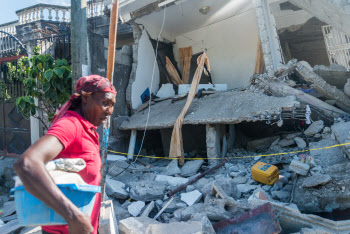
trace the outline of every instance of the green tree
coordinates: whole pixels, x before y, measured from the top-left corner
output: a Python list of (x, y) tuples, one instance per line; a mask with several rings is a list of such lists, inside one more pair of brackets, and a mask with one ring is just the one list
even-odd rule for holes
[[(48, 129), (50, 123), (59, 107), (63, 104), (70, 98), (72, 82), (71, 74), (71, 70), (68, 63), (65, 59), (54, 61), (53, 57), (49, 54), (43, 55), (39, 55), (39, 47), (34, 47), (33, 52), (34, 55), (29, 59), (28, 57), (21, 57), (15, 66), (8, 62), (9, 80), (13, 80), (15, 79), (23, 81), (25, 96), (19, 97), (16, 100), (17, 109), (27, 120), (32, 116), (40, 120), (46, 130)], [(36, 103), (35, 99), (38, 100)]]

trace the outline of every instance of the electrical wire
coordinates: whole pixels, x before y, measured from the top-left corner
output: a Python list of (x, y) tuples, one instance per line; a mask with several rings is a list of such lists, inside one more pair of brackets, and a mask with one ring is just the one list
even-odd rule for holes
[[(162, 24), (157, 40), (155, 52), (155, 59), (154, 59), (152, 75), (150, 87), (150, 91), (152, 94), (153, 83), (156, 65), (157, 60), (159, 43), (161, 34), (162, 34), (165, 22), (166, 14), (166, 4), (164, 7), (164, 11)], [(148, 111), (146, 123), (145, 127), (144, 132), (141, 143), (140, 148), (136, 157), (134, 161), (133, 161), (122, 171), (118, 174), (115, 176), (118, 176), (128, 169), (131, 165), (135, 163), (139, 156), (142, 149), (149, 121), (151, 109), (151, 104), (149, 104), (148, 107)], [(151, 103), (152, 99), (152, 95), (150, 95), (150, 98), (148, 102)], [(113, 166), (114, 167), (116, 164)]]

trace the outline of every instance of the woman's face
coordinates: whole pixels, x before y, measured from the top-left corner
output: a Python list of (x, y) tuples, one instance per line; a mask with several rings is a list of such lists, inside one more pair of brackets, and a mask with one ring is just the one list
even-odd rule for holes
[(113, 113), (115, 102), (116, 104), (116, 95), (110, 92), (96, 92), (89, 95), (83, 95), (82, 97), (84, 118), (97, 127), (106, 121), (108, 116), (109, 116)]

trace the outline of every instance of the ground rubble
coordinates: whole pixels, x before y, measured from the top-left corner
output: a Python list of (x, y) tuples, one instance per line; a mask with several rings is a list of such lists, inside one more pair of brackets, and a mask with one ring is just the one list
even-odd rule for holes
[[(187, 227), (185, 223), (199, 222), (201, 233), (216, 233), (212, 225), (221, 221), (241, 215), (257, 207), (248, 200), (257, 191), (262, 191), (269, 200), (280, 204), (292, 202), (298, 208), (298, 212), (329, 212), (333, 210), (350, 208), (349, 178), (342, 176), (343, 172), (349, 169), (350, 165), (341, 147), (336, 147), (328, 149), (310, 150), (338, 144), (336, 137), (337, 133), (334, 127), (326, 127), (323, 120), (313, 122), (304, 132), (290, 132), (264, 139), (254, 140), (247, 144), (249, 151), (245, 148), (237, 148), (227, 154), (229, 160), (222, 167), (207, 175), (175, 194), (173, 199), (166, 196), (167, 193), (186, 183), (207, 170), (211, 166), (204, 160), (187, 160), (184, 166), (179, 166), (176, 160), (158, 160), (143, 158), (147, 163), (142, 164), (137, 161), (127, 168), (127, 161), (108, 161), (107, 197), (114, 200), (116, 217), (119, 223), (121, 233), (161, 233), (153, 230), (162, 230), (167, 227), (168, 233), (176, 233), (176, 225)], [(277, 166), (279, 170), (279, 180), (271, 186), (263, 184), (252, 179), (251, 167), (259, 161)], [(143, 224), (141, 232), (134, 232), (134, 222)], [(349, 124), (342, 121), (334, 125), (342, 129)], [(186, 233), (198, 233), (197, 224)], [(161, 209), (162, 211), (157, 220), (153, 219)], [(307, 233), (307, 226), (299, 233)], [(116, 193), (123, 190), (123, 194)], [(282, 230), (284, 225), (281, 221)], [(234, 158), (238, 156), (243, 158)]]

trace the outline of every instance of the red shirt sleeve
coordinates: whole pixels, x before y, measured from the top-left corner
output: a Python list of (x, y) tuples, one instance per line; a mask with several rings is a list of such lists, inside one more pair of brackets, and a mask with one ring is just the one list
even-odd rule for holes
[(59, 139), (59, 140), (63, 145), (65, 150), (70, 144), (71, 144), (75, 141), (77, 134), (77, 128), (76, 123), (75, 123), (69, 118), (61, 118), (61, 119), (51, 126), (49, 130), (48, 130), (46, 134), (54, 136)]

